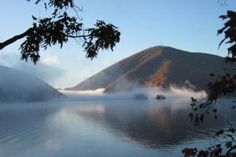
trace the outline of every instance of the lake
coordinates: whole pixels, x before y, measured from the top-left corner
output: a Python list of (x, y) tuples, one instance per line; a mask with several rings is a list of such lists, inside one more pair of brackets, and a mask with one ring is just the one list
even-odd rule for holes
[(198, 146), (203, 147), (211, 143), (210, 142), (206, 133), (216, 130), (217, 128), (227, 126), (227, 120), (234, 118), (234, 113), (227, 111), (226, 116), (220, 116), (216, 121), (209, 117), (201, 126), (194, 126), (187, 115), (190, 108), (188, 99), (176, 98), (164, 100), (145, 100), (119, 99), (115, 100), (109, 99), (90, 99), (67, 101), (56, 101), (44, 103), (29, 103), (7, 104), (1, 104), (0, 109), (0, 157), (152, 157), (165, 156), (169, 157), (183, 156), (181, 151), (184, 147), (191, 146)]

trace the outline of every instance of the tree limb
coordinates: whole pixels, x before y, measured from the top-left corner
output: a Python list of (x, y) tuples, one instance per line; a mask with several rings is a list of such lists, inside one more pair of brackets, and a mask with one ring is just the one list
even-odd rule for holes
[(0, 42), (0, 50), (1, 50), (5, 47), (11, 44), (20, 39), (25, 37), (29, 34), (32, 29), (33, 28), (30, 28), (24, 32), (9, 39), (3, 42)]
[(233, 146), (226, 152), (226, 156), (229, 156), (232, 150), (236, 149), (236, 145)]
[(91, 36), (90, 34), (86, 35), (66, 35), (67, 37), (72, 38), (85, 38)]

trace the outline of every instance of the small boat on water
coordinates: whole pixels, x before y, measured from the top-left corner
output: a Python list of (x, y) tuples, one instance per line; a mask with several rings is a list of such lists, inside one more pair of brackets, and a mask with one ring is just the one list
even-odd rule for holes
[(160, 95), (158, 94), (155, 99), (159, 100), (163, 99), (167, 99), (166, 98), (164, 95)]

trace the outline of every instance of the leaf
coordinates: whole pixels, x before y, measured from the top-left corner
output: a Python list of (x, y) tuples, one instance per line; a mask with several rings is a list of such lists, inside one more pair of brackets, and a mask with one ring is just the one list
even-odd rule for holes
[(200, 117), (200, 119), (201, 123), (202, 123), (204, 119), (204, 115), (203, 113)]
[(216, 113), (217, 111), (217, 109), (213, 109), (213, 112)]
[(196, 101), (198, 100), (193, 97), (189, 98), (191, 99), (191, 102), (198, 102)]
[(37, 18), (36, 17), (32, 15), (33, 20), (37, 20)]
[(224, 133), (224, 130), (220, 130), (214, 134), (217, 136), (219, 136), (219, 135)]
[(232, 141), (229, 141), (225, 143), (226, 148), (230, 148), (232, 145)]
[(189, 113), (188, 116), (189, 116), (191, 121), (193, 120), (194, 116), (194, 114), (193, 113)]
[(38, 0), (34, 3), (37, 4), (42, 0)]
[(210, 76), (214, 77), (216, 75), (213, 73), (211, 73)]
[(229, 128), (229, 132), (235, 133), (233, 132), (235, 132), (235, 128)]

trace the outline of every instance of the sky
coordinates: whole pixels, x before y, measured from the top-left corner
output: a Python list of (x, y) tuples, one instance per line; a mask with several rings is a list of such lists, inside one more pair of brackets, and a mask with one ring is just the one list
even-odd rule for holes
[[(86, 27), (90, 27), (98, 20), (103, 20), (108, 23), (111, 23), (118, 27), (121, 34), (121, 40), (113, 51), (103, 51), (99, 53), (98, 57), (92, 60), (85, 57), (85, 53), (81, 47), (81, 42), (72, 40), (60, 50), (58, 45), (45, 50), (40, 50), (41, 60), (36, 66), (30, 62), (26, 62), (20, 60), (19, 46), (22, 40), (8, 46), (0, 51), (0, 65), (16, 68), (26, 72), (37, 76), (57, 88), (71, 87), (109, 66), (129, 56), (147, 48), (154, 46), (169, 46), (193, 52), (201, 52), (225, 56), (228, 54), (224, 45), (218, 50), (218, 45), (223, 36), (217, 36), (217, 30), (223, 26), (224, 21), (218, 19), (219, 15), (225, 14), (227, 10), (236, 10), (236, 0), (227, 0), (226, 4), (218, 3), (217, 0), (125, 0), (76, 0), (76, 5), (82, 8), (83, 11), (79, 13)], [(32, 15), (42, 17), (46, 15), (43, 5), (35, 5), (24, 0), (10, 0), (8, 1), (2, 1), (0, 7), (1, 12), (0, 16), (1, 22), (1, 27), (0, 42), (5, 40), (17, 34), (21, 33), (31, 26), (32, 22)]]

